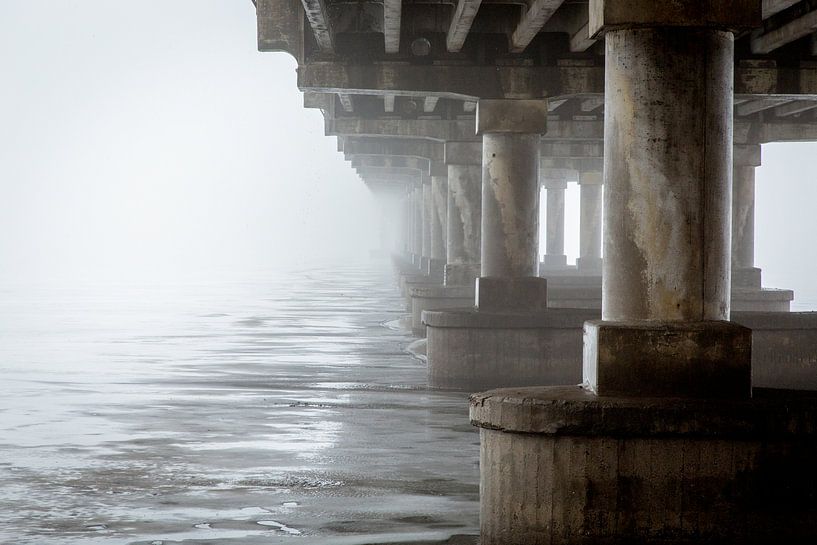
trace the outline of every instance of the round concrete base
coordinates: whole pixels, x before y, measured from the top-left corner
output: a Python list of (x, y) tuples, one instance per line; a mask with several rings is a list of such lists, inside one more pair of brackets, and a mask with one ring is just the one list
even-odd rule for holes
[(660, 543), (669, 545), (698, 543), (739, 545), (806, 544), (817, 540), (817, 467), (813, 462), (817, 453), (817, 400), (704, 400), (599, 398), (577, 387), (500, 390), (471, 396), (471, 420), (481, 428), (481, 545), (634, 544)]
[(582, 327), (584, 322), (595, 318), (598, 312), (575, 309), (550, 309), (538, 312), (522, 313), (503, 313), (478, 311), (474, 309), (423, 312), (423, 321), (426, 325), (429, 386), (433, 388), (473, 391), (509, 386), (556, 385), (578, 384), (582, 377)]

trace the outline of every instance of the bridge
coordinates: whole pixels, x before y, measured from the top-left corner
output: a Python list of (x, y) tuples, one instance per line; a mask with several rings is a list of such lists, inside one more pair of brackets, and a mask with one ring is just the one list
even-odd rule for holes
[[(328, 135), (337, 137), (338, 149), (401, 225), (396, 257), (413, 329), (426, 340), (429, 386), (479, 392), (471, 397), (471, 420), (481, 431), (481, 541), (483, 545), (573, 543), (800, 543), (814, 540), (817, 484), (814, 402), (800, 391), (817, 389), (817, 318), (790, 310), (791, 290), (765, 288), (754, 258), (755, 168), (761, 164), (761, 144), (817, 140), (817, 3), (812, 0), (455, 0), (256, 0), (259, 51), (285, 52), (295, 58), (305, 107), (322, 110)], [(565, 187), (578, 182), (581, 192), (580, 257), (574, 267), (565, 258)], [(545, 256), (539, 256), (540, 193), (545, 188), (547, 213)]]

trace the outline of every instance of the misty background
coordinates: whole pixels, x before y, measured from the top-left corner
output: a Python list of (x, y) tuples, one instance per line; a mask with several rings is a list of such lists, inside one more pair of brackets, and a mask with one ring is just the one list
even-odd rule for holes
[[(0, 283), (154, 280), (243, 276), (316, 263), (358, 261), (378, 245), (378, 212), (374, 198), (336, 148), (335, 139), (323, 136), (323, 118), (318, 110), (305, 110), (296, 85), (295, 62), (285, 54), (258, 54), (255, 39), (255, 15), (251, 0), (146, 0), (137, 4), (96, 0), (62, 0), (58, 2), (2, 1), (0, 14)], [(756, 265), (763, 269), (765, 286), (795, 289), (795, 308), (817, 308), (817, 283), (812, 279), (817, 250), (813, 241), (817, 200), (817, 143), (764, 145), (762, 167), (757, 170)], [(566, 246), (570, 262), (578, 252), (578, 185), (568, 185)]]

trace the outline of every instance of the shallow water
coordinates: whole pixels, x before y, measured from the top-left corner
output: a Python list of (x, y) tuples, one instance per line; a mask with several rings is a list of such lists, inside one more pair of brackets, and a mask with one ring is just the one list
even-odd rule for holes
[(5, 382), (0, 408), (0, 542), (48, 544), (209, 543), (369, 543), (445, 539), (454, 534), (478, 533), (478, 435), (468, 424), (466, 395), (426, 391), (424, 365), (404, 352), (412, 337), (385, 325), (403, 312), (393, 273), (382, 263), (348, 267), (315, 268), (242, 281), (183, 284), (4, 287), (0, 289), (0, 370)]

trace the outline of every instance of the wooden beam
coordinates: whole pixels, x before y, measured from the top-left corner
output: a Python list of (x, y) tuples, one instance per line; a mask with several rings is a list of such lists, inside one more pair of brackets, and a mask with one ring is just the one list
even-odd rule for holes
[(459, 52), (462, 48), (470, 31), (472, 24), (481, 4), (482, 0), (458, 0), (447, 35), (446, 43), (448, 52)]
[(330, 21), (326, 4), (326, 0), (301, 0), (309, 22), (319, 47), (323, 51), (330, 52), (334, 52), (334, 43)]
[(523, 52), (563, 2), (563, 0), (534, 0), (530, 5), (526, 12), (523, 14), (519, 23), (511, 38), (511, 52)]
[(751, 44), (752, 52), (756, 54), (767, 54), (777, 49), (797, 40), (813, 33), (817, 28), (817, 10), (813, 10), (799, 18), (787, 23), (780, 27), (760, 35), (752, 39)]
[(402, 0), (383, 0), (384, 22), (383, 33), (384, 31), (385, 52), (388, 54), (395, 54), (399, 52), (400, 48), (401, 19), (402, 11)]

